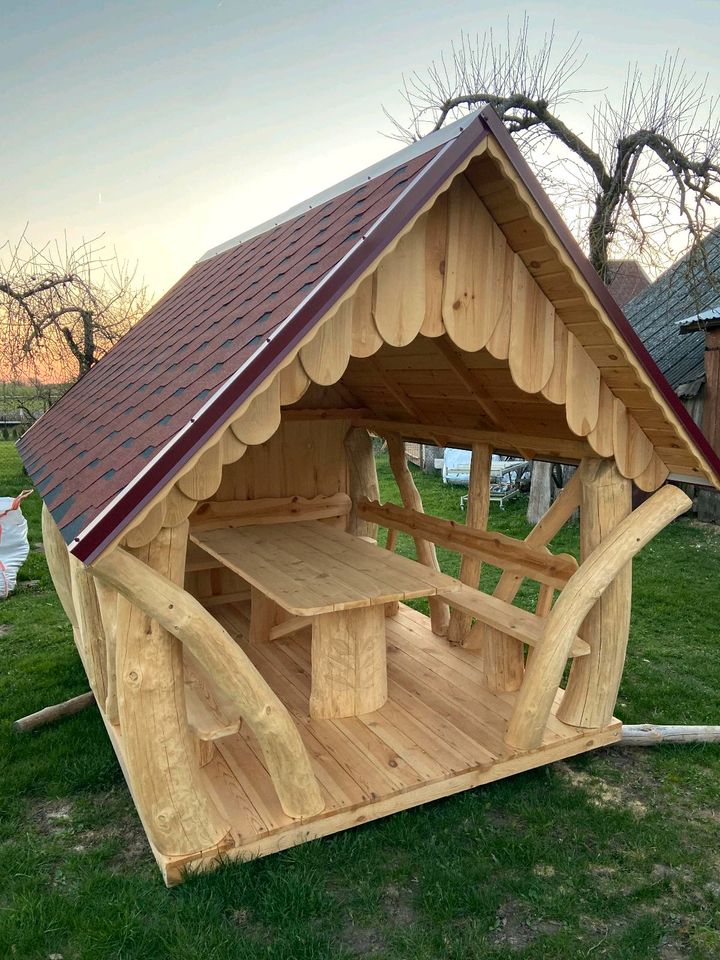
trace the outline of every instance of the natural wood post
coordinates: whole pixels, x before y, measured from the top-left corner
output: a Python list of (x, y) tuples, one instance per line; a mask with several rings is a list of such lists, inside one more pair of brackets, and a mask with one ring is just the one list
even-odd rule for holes
[(379, 488), (371, 435), (363, 427), (351, 427), (346, 436), (344, 443), (348, 467), (349, 489), (352, 505), (348, 521), (347, 531), (356, 536), (367, 536), (377, 540), (378, 525), (358, 517), (356, 503), (363, 497), (373, 500), (379, 500)]
[[(217, 688), (219, 695), (236, 705), (239, 713), (251, 728), (261, 746), (265, 763), (284, 811), (291, 817), (309, 817), (320, 812), (324, 805), (304, 744), (288, 711), (237, 643), (197, 600), (184, 591), (182, 587), (138, 557), (120, 548), (92, 564), (95, 575), (115, 588), (128, 602), (122, 607), (144, 612), (144, 622), (161, 626), (165, 639), (170, 635), (179, 638)], [(184, 705), (177, 705), (175, 720), (169, 719), (167, 729), (172, 731), (179, 717), (184, 720)], [(120, 657), (121, 639), (129, 631), (121, 628), (119, 601), (118, 628), (118, 653)], [(181, 758), (182, 767), (176, 778), (178, 784), (185, 784), (186, 759)], [(141, 653), (149, 646), (146, 636), (143, 643), (138, 641)], [(183, 799), (190, 787), (180, 787), (179, 799)], [(180, 524), (181, 536), (187, 537), (187, 525)], [(169, 571), (181, 576), (182, 564)], [(176, 533), (177, 527), (162, 534)]]
[[(388, 433), (386, 437), (391, 468), (398, 486), (403, 503), (405, 507), (424, 513), (422, 501), (407, 464), (403, 440), (399, 434)], [(443, 636), (447, 635), (450, 616), (448, 604), (437, 597), (429, 597), (431, 628), (436, 635)], [(416, 553), (418, 561), (439, 572), (439, 567), (434, 543), (415, 536)]]
[[(467, 649), (482, 649), (486, 681), (490, 689), (499, 692), (515, 692), (521, 687), (525, 670), (525, 664), (522, 643), (478, 621), (473, 627), (465, 641)], [(524, 540), (525, 544), (536, 548), (546, 546), (580, 505), (582, 469), (579, 469), (562, 490), (547, 512)], [(524, 577), (510, 572), (503, 572), (493, 594), (497, 598), (512, 603), (523, 581)], [(551, 592), (543, 588), (541, 601), (546, 604)]]
[[(486, 530), (489, 511), (490, 485), (490, 473), (492, 457), (492, 447), (486, 444), (473, 444), (466, 512), (466, 524), (468, 528)], [(456, 608), (452, 607), (447, 636), (450, 643), (463, 644), (472, 624), (472, 616)], [(464, 555), (461, 560), (459, 579), (465, 584), (474, 588), (478, 588), (481, 570), (481, 562), (478, 558)]]
[(107, 691), (107, 667), (104, 629), (95, 585), (91, 571), (75, 558), (70, 556), (71, 587), (74, 606), (78, 622), (78, 630), (85, 655), (85, 663), (90, 683), (99, 704), (104, 705)]
[(114, 725), (119, 724), (116, 666), (117, 601), (118, 596), (116, 591), (99, 580), (94, 580), (105, 637), (106, 661), (106, 688), (105, 711), (107, 719)]
[(691, 506), (690, 498), (675, 486), (665, 486), (618, 524), (615, 528), (582, 564), (563, 590), (547, 619), (542, 642), (529, 662), (523, 684), (518, 694), (506, 736), (507, 745), (520, 750), (533, 750), (541, 745), (556, 695), (573, 642), (586, 616), (614, 579), (645, 544), (669, 523)]
[(251, 586), (250, 590), (251, 602), (249, 633), (249, 642), (255, 644), (270, 641), (270, 631), (279, 621), (278, 611), (279, 607), (275, 602), (256, 588)]
[(70, 570), (70, 559), (67, 547), (55, 522), (46, 505), (42, 506), (42, 529), (44, 549), (49, 569), (57, 594), (66, 616), (71, 624), (82, 660), (84, 665), (83, 651), (79, 649), (78, 632), (78, 622), (73, 600), (72, 593)]
[[(604, 727), (612, 718), (624, 664), (629, 633), (632, 589), (632, 567), (630, 561), (617, 575), (590, 612), (581, 629), (581, 635), (591, 647), (591, 654), (573, 661), (567, 686), (558, 715), (564, 722), (583, 728)], [(632, 483), (621, 475), (614, 461), (595, 461), (586, 462), (583, 474), (580, 520), (581, 561), (585, 560), (592, 552), (632, 510)]]
[[(150, 839), (159, 851), (167, 856), (181, 856), (223, 846), (231, 826), (215, 807), (200, 782), (196, 748), (187, 724), (182, 652), (181, 643), (150, 615), (123, 595), (118, 595), (116, 638), (117, 652), (118, 702), (124, 756), (127, 764), (132, 792)], [(140, 562), (174, 583), (183, 583), (189, 523), (185, 521), (172, 528), (165, 528), (147, 545), (133, 552)], [(112, 554), (104, 563), (112, 562)]]
[(312, 681), (310, 703), (310, 715), (315, 719), (349, 717), (372, 712), (381, 708), (387, 700), (387, 680), (384, 606), (379, 605), (320, 615), (313, 618), (312, 633)]

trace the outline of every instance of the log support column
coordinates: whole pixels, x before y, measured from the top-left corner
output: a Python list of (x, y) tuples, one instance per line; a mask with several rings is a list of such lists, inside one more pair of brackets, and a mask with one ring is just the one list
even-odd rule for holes
[[(117, 596), (116, 642), (119, 716), (122, 734), (122, 745), (132, 793), (149, 837), (158, 850), (166, 856), (183, 856), (223, 846), (231, 827), (217, 810), (199, 781), (199, 768), (195, 745), (187, 724), (181, 643), (161, 625), (122, 595)], [(151, 543), (132, 552), (149, 567), (177, 585), (183, 583), (188, 526), (186, 521), (172, 528), (163, 528)]]
[(312, 682), (310, 702), (310, 716), (316, 720), (354, 716), (372, 712), (381, 708), (387, 700), (387, 684), (385, 618), (384, 605), (378, 605), (319, 615), (313, 618), (312, 631)]
[[(489, 512), (490, 482), (490, 472), (492, 457), (492, 448), (486, 444), (473, 444), (466, 514), (466, 524), (468, 528), (486, 530)], [(472, 625), (472, 616), (454, 607), (451, 611), (447, 637), (450, 643), (463, 645)], [(478, 558), (462, 555), (459, 580), (474, 589), (478, 589), (481, 570), (481, 562)]]
[[(403, 504), (407, 508), (424, 513), (422, 501), (407, 464), (404, 446), (401, 435), (391, 433), (386, 436), (391, 468), (398, 486)], [(431, 628), (433, 633), (439, 636), (447, 636), (450, 617), (448, 604), (437, 597), (429, 597)], [(434, 543), (415, 536), (417, 560), (434, 570), (440, 571)]]
[[(618, 574), (592, 609), (583, 623), (580, 634), (590, 645), (590, 655), (573, 660), (567, 687), (557, 715), (566, 723), (583, 728), (595, 728), (604, 726), (611, 721), (623, 670), (629, 633), (632, 587), (632, 567), (629, 561)], [(583, 473), (580, 518), (581, 561), (585, 560), (592, 552), (632, 510), (632, 482), (621, 475), (614, 462), (595, 460), (587, 463)]]
[(354, 536), (363, 536), (377, 540), (378, 529), (377, 524), (361, 519), (357, 513), (357, 504), (362, 497), (375, 501), (379, 500), (379, 488), (371, 436), (365, 428), (353, 427), (347, 433), (344, 443), (348, 469), (349, 489), (352, 505), (348, 521), (347, 531)]

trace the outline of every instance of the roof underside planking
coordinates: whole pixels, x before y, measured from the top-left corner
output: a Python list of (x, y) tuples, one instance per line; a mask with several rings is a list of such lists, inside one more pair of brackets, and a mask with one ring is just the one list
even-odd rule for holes
[[(458, 175), (496, 225), (497, 236), (532, 278), (554, 313), (601, 371), (603, 384), (628, 408), (672, 471), (716, 483), (720, 466), (555, 212), (494, 114), (480, 113), (416, 145), (275, 221), (262, 232), (251, 231), (198, 262), (123, 340), (24, 436), (19, 447), (26, 467), (75, 554), (87, 563), (115, 540), (130, 521), (171, 487), (174, 478), (221, 434), (222, 428), (291, 357), (346, 295), (352, 294), (405, 232)], [(466, 351), (436, 330), (434, 338), (421, 338), (399, 350), (385, 344), (375, 356), (353, 357), (338, 388), (312, 387), (301, 404), (358, 406), (372, 418), (401, 422), (428, 441), (436, 438), (422, 427), (437, 421), (460, 429), (502, 432), (507, 447), (520, 450), (522, 437), (545, 434), (545, 454), (568, 460), (583, 447), (560, 407), (539, 394), (520, 391), (506, 364), (484, 351)], [(408, 373), (402, 363), (415, 356)]]

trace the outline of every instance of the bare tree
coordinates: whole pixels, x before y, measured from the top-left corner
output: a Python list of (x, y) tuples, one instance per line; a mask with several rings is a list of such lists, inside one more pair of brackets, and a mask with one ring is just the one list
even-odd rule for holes
[(16, 243), (0, 246), (0, 324), (6, 346), (2, 378), (40, 384), (68, 382), (79, 378), (146, 312), (149, 296), (144, 285), (136, 282), (136, 271), (114, 253), (106, 254), (98, 238), (70, 247), (66, 241), (34, 246), (25, 232)]
[(607, 280), (613, 246), (625, 256), (636, 255), (660, 263), (667, 258), (668, 240), (679, 230), (687, 230), (694, 245), (707, 233), (706, 217), (710, 208), (720, 204), (720, 124), (716, 116), (717, 98), (708, 95), (706, 80), (695, 77), (678, 56), (667, 56), (647, 80), (636, 66), (629, 66), (622, 94), (616, 102), (602, 94), (590, 106), (588, 134), (574, 130), (559, 116), (568, 105), (594, 92), (574, 86), (585, 62), (579, 38), (556, 54), (554, 29), (532, 50), (527, 16), (515, 37), (509, 31), (501, 43), (491, 31), (479, 38), (466, 35), (424, 73), (404, 77), (401, 93), (410, 113), (408, 123), (389, 116), (397, 138), (410, 142), (481, 106), (491, 106), (514, 136), (568, 220), (603, 280)]

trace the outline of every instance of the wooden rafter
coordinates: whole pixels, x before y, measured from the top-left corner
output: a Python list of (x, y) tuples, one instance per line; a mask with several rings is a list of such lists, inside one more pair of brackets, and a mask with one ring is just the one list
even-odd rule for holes
[(479, 379), (465, 364), (460, 356), (445, 337), (441, 337), (431, 341), (448, 363), (455, 374), (468, 391), (472, 398), (490, 420), (494, 426), (500, 429), (510, 431), (514, 429), (511, 419), (501, 411), (497, 404), (491, 398)]
[(382, 384), (408, 414), (419, 423), (424, 422), (424, 418), (421, 412), (415, 403), (395, 381), (388, 373), (382, 365), (378, 357), (375, 356), (370, 359), (370, 363)]

